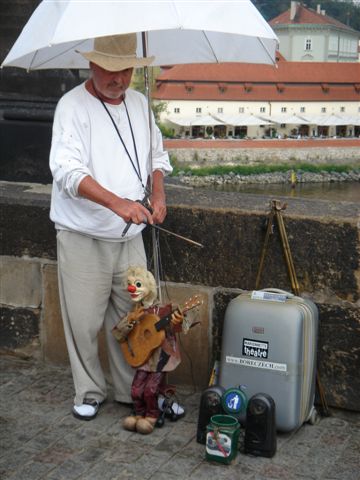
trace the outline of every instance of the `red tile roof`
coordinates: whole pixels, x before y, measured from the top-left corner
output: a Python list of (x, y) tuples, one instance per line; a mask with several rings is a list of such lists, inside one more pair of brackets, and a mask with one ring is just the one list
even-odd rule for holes
[(276, 67), (269, 65), (234, 63), (210, 64), (199, 64), (177, 65), (161, 73), (157, 78), (158, 82), (202, 82), (209, 83), (214, 82), (233, 83), (245, 82), (288, 83), (348, 83), (359, 82), (360, 76), (360, 63), (351, 62), (347, 63), (323, 62), (289, 62), (283, 61), (278, 63)]
[(295, 18), (292, 20), (290, 20), (290, 9), (284, 12), (273, 19), (269, 23), (273, 28), (279, 25), (300, 24), (332, 25), (340, 28), (348, 30), (355, 31), (353, 29), (339, 21), (329, 16), (318, 13), (311, 9), (307, 8), (300, 4), (297, 7)]
[[(156, 84), (156, 90), (153, 94), (153, 98), (161, 100), (205, 100), (230, 101), (234, 100), (253, 101), (261, 100), (296, 101), (330, 101), (340, 100), (347, 101), (360, 101), (359, 81), (360, 77), (360, 63), (343, 63), (291, 62), (281, 61), (276, 67), (264, 65), (232, 63), (218, 64), (178, 65), (168, 69), (158, 76)], [(191, 83), (192, 89), (186, 88)]]

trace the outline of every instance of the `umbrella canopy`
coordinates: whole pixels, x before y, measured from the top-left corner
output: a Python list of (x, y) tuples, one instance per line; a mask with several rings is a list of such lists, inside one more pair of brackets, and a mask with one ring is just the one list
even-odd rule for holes
[(261, 118), (254, 115), (242, 115), (228, 116), (220, 115), (215, 117), (222, 121), (221, 122), (227, 125), (236, 126), (246, 126), (265, 125), (269, 125), (272, 123), (269, 121)]
[(191, 126), (192, 118), (172, 118), (170, 117), (166, 119), (167, 121), (179, 126), (187, 126), (187, 127)]
[(268, 118), (271, 119), (273, 123), (281, 124), (296, 125), (306, 125), (311, 124), (311, 121), (304, 117), (296, 115), (297, 114), (294, 114), (290, 115), (275, 115)]
[(346, 116), (344, 119), (344, 125), (350, 125), (359, 126), (360, 124), (360, 116)]
[(120, 0), (43, 0), (33, 14), (1, 66), (21, 67), (29, 70), (59, 68), (88, 68), (88, 62), (75, 50), (90, 51), (93, 47), (93, 39), (100, 36), (138, 32), (138, 55), (143, 57), (141, 34), (146, 31), (147, 37), (146, 56), (156, 56), (153, 65), (181, 64), (188, 63), (241, 62), (275, 64), (275, 54), (278, 43), (277, 37), (250, 0), (136, 0), (132, 1)]
[[(331, 125), (335, 125), (335, 123), (329, 123), (330, 115), (312, 115), (308, 116), (309, 123), (312, 125), (324, 126), (327, 125), (327, 126)], [(340, 119), (337, 117), (332, 119), (333, 122), (336, 122)]]
[(345, 118), (342, 118), (334, 114), (332, 114), (320, 120), (317, 123), (317, 125), (324, 126), (331, 126), (346, 125), (347, 123)]
[(194, 118), (191, 124), (191, 126), (211, 126), (220, 125), (224, 123), (210, 115), (206, 115), (206, 116)]
[(211, 115), (205, 115), (207, 116), (197, 117), (191, 117), (175, 119), (176, 118), (167, 118), (167, 122), (168, 121), (177, 125), (182, 126), (212, 126), (224, 124), (224, 122), (223, 122), (218, 119), (217, 119)]

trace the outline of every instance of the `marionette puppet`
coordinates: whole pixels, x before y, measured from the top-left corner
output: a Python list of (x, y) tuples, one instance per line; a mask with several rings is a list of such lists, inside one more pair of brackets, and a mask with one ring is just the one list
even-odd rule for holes
[(123, 353), (128, 363), (136, 369), (131, 389), (131, 394), (134, 406), (134, 415), (129, 416), (124, 419), (123, 426), (126, 430), (135, 431), (144, 434), (150, 434), (156, 425), (161, 427), (160, 418), (163, 422), (158, 403), (159, 394), (165, 380), (166, 373), (175, 369), (181, 361), (179, 348), (177, 343), (176, 332), (187, 331), (189, 326), (184, 320), (184, 311), (200, 304), (198, 298), (190, 301), (191, 305), (185, 305), (183, 311), (179, 308), (173, 309), (172, 304), (160, 305), (156, 303), (157, 295), (156, 283), (152, 273), (141, 267), (130, 267), (127, 272), (128, 291), (134, 304), (134, 308), (113, 328), (112, 333), (118, 340)]

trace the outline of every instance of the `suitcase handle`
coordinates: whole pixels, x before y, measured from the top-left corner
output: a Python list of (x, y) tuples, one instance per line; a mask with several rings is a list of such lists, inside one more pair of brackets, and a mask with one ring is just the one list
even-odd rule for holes
[(281, 289), (273, 288), (265, 288), (260, 290), (261, 291), (272, 293), (277, 293), (286, 295), (287, 298), (293, 298), (295, 295), (291, 293)]

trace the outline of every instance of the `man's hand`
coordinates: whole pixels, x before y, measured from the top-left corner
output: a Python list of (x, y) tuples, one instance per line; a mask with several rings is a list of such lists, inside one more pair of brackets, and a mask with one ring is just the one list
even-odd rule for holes
[(151, 207), (153, 211), (152, 216), (154, 223), (158, 223), (161, 224), (164, 220), (166, 216), (167, 212), (165, 200), (165, 196), (164, 196), (153, 194), (151, 197)]
[(161, 224), (164, 220), (167, 214), (165, 193), (164, 189), (163, 174), (160, 170), (155, 170), (153, 173), (153, 179), (152, 194), (150, 200), (152, 210), (152, 214), (153, 222)]
[(146, 223), (153, 224), (154, 220), (152, 215), (147, 208), (146, 208), (139, 202), (134, 201), (122, 198), (109, 191), (104, 188), (90, 176), (86, 176), (80, 183), (78, 189), (79, 195), (108, 208), (123, 219), (127, 223), (130, 221), (136, 224)]
[(130, 222), (137, 224), (146, 223), (153, 224), (154, 220), (153, 216), (149, 210), (139, 202), (121, 198), (117, 197), (114, 202), (112, 202), (109, 208), (115, 213), (124, 219), (126, 223)]

